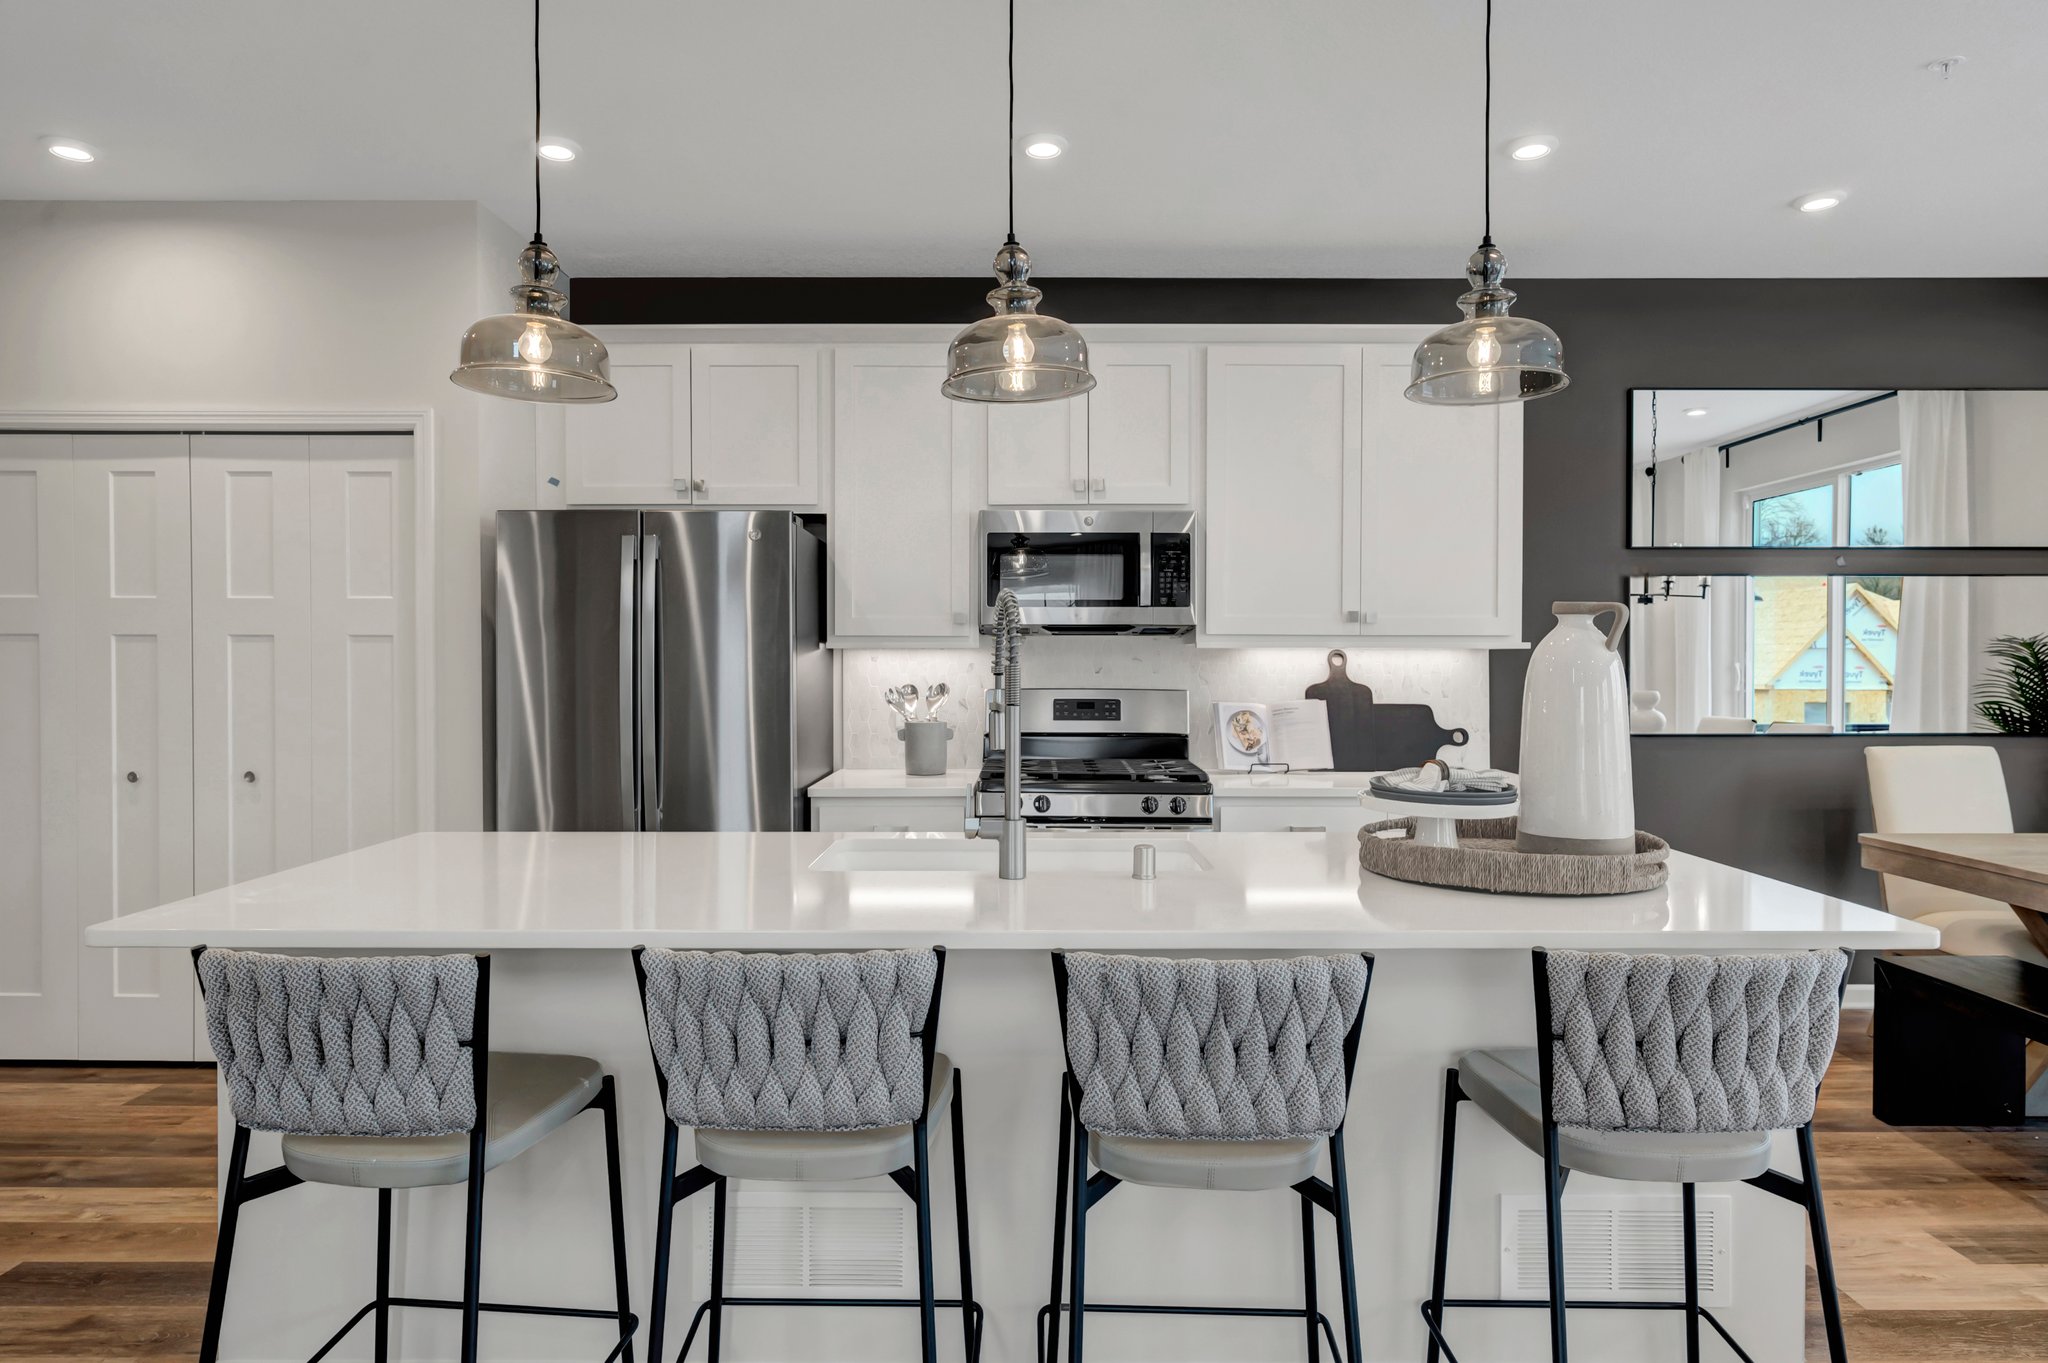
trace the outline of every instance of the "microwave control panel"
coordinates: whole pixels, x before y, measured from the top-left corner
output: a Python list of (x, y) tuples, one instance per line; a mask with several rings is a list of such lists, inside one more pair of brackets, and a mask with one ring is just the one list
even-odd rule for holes
[(1189, 534), (1169, 533), (1155, 533), (1151, 538), (1151, 566), (1152, 576), (1150, 604), (1155, 607), (1192, 607), (1191, 572), (1192, 538)]

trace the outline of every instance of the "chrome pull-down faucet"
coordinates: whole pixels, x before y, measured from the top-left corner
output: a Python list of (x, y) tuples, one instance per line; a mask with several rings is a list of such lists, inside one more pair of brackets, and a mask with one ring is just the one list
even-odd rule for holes
[[(1010, 881), (1026, 878), (1026, 826), (1023, 816), (1021, 791), (1021, 662), (1020, 658), (1021, 608), (1015, 593), (1006, 588), (999, 593), (994, 609), (995, 625), (992, 664), (994, 687), (990, 693), (989, 707), (992, 720), (1000, 720), (1003, 757), (1003, 810), (999, 834), (999, 877)], [(989, 836), (986, 822), (974, 816), (975, 798), (971, 788), (968, 797), (969, 817), (966, 828), (969, 836)]]

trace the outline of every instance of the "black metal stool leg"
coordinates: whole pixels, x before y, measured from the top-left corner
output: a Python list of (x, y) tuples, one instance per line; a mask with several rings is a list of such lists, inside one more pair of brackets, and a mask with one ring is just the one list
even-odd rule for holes
[(927, 1122), (921, 1116), (913, 1125), (920, 1294), (921, 1355), (924, 1363), (937, 1363), (934, 1275), (929, 1168), (929, 1135)]
[(964, 1105), (961, 1073), (956, 1066), (953, 1076), (953, 1091), (950, 1114), (957, 1245), (960, 1274), (960, 1290), (964, 1349), (968, 1363), (978, 1363), (980, 1352), (980, 1333), (975, 1323), (968, 1188), (965, 1154), (964, 1123)]
[(1304, 1194), (1300, 1199), (1305, 1318), (1308, 1363), (1320, 1363), (1320, 1341), (1318, 1329), (1317, 1276), (1315, 1233), (1315, 1204)]
[(633, 1352), (630, 1340), (632, 1326), (625, 1240), (623, 1198), (615, 1084), (611, 1074), (604, 1077), (598, 1103), (602, 1111), (606, 1149), (611, 1241), (615, 1286), (615, 1296), (621, 1338), (625, 1341), (620, 1353), (621, 1363), (633, 1363)]
[[(1464, 1097), (1455, 1068), (1446, 1071), (1441, 1134), (1441, 1145), (1431, 1292), (1427, 1306), (1436, 1330), (1441, 1332), (1444, 1322), (1443, 1303), (1447, 1286), (1447, 1266), (1454, 1169), (1455, 1142), (1458, 1108)], [(1427, 1348), (1427, 1363), (1438, 1363), (1440, 1348), (1436, 1334), (1431, 1333)]]
[(1346, 1363), (1362, 1363), (1361, 1331), (1344, 1144), (1344, 1129), (1340, 1126), (1329, 1139), (1340, 1276), (1345, 1329)]
[(707, 1357), (710, 1363), (718, 1363), (720, 1357), (725, 1289), (726, 1226), (728, 1180), (724, 1175), (716, 1175), (713, 1184), (713, 1221)]
[(1564, 1172), (1559, 1163), (1559, 1139), (1556, 1124), (1545, 1122), (1544, 1174), (1546, 1189), (1546, 1253), (1550, 1301), (1548, 1309), (1552, 1363), (1567, 1363), (1565, 1270), (1563, 1246), (1561, 1196), (1564, 1183)]
[(1050, 1286), (1041, 1350), (1043, 1363), (1057, 1363), (1059, 1353), (1060, 1309), (1062, 1298), (1067, 1206), (1071, 1196), (1068, 1165), (1072, 1128), (1065, 1078), (1061, 1082), (1055, 1187), (1055, 1212), (1053, 1225)]
[(1684, 1266), (1687, 1363), (1700, 1363), (1700, 1306), (1699, 1302), (1696, 1211), (1696, 1192), (1694, 1183), (1684, 1183), (1682, 1187), (1683, 1256)]
[(218, 1356), (221, 1328), (249, 1144), (249, 1130), (237, 1124), (234, 1133), (217, 1234), (217, 1242), (198, 1363), (214, 1363)]
[(392, 1189), (382, 1187), (378, 1192), (376, 1303), (374, 1322), (375, 1337), (374, 1356), (376, 1363), (389, 1363), (390, 1255), (392, 1208)]
[(657, 1183), (658, 1197), (653, 1278), (649, 1308), (649, 1332), (647, 1338), (647, 1363), (662, 1363), (674, 1215), (675, 1164), (678, 1152), (679, 1131), (674, 1122), (665, 1118), (663, 1147)]
[(1068, 1326), (1069, 1363), (1083, 1363), (1083, 1327), (1085, 1311), (1085, 1269), (1086, 1219), (1088, 1208), (1088, 1135), (1075, 1112), (1070, 1123), (1071, 1256), (1069, 1294), (1071, 1305)]
[(479, 1344), (481, 1242), (486, 1138), (480, 1127), (471, 1133), (470, 1142), (467, 1194), (466, 1236), (461, 1351), (462, 1363), (477, 1363)]
[(1812, 1135), (1812, 1127), (1809, 1123), (1798, 1130), (1797, 1139), (1826, 1337), (1832, 1363), (1846, 1363), (1847, 1355), (1835, 1274)]

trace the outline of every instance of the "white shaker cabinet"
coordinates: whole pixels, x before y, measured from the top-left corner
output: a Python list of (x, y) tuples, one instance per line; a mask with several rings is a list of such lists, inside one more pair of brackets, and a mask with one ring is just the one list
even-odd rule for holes
[[(68, 531), (74, 553), (76, 649), (71, 681), (77, 712), (77, 932), (98, 921), (188, 896), (193, 892), (192, 602), (188, 441), (184, 435), (80, 435), (72, 438), (73, 513)], [(86, 1059), (191, 1060), (193, 977), (189, 955), (177, 950), (121, 948), (80, 952), (77, 1052)]]
[(565, 501), (572, 505), (726, 505), (813, 507), (821, 502), (819, 348), (805, 345), (635, 344), (611, 348), (611, 374), (619, 396), (610, 403), (570, 406), (564, 414), (562, 463)]
[(1098, 504), (1186, 506), (1191, 498), (1190, 447), (1192, 348), (1173, 345), (1107, 344), (1091, 348), (1091, 367), (1098, 384), (1083, 400), (1087, 405), (1088, 501)]
[(974, 477), (987, 429), (984, 409), (945, 398), (939, 388), (945, 374), (943, 350), (927, 346), (842, 346), (834, 352), (833, 493), (828, 550), (831, 562), (830, 643), (893, 642), (925, 646), (971, 646), (978, 642), (970, 541), (981, 492)]
[(1206, 570), (1202, 622), (1205, 635), (1325, 637), (1357, 633), (1359, 616), (1363, 361), (1360, 347), (1337, 345), (1210, 346), (1207, 357), (1207, 413)]
[(1428, 406), (1407, 400), (1412, 346), (1366, 345), (1362, 542), (1361, 634), (1366, 637), (1491, 637), (1510, 642), (1519, 637), (1522, 548), (1522, 405)]
[(989, 504), (1035, 507), (1075, 504), (1185, 506), (1190, 501), (1191, 348), (1186, 346), (1113, 344), (1091, 348), (1091, 368), (1098, 386), (1083, 396), (1041, 403), (987, 406)]
[(689, 502), (690, 383), (691, 369), (690, 347), (678, 345), (619, 346), (611, 351), (611, 376), (618, 395), (612, 402), (575, 405), (564, 410), (564, 493), (569, 504), (673, 504)]

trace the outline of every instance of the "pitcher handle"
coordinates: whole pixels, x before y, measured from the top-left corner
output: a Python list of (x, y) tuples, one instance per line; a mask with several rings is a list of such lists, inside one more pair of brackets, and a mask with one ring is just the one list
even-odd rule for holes
[(1585, 615), (1596, 618), (1602, 614), (1613, 614), (1615, 619), (1606, 636), (1605, 643), (1608, 651), (1616, 651), (1629, 617), (1629, 611), (1625, 604), (1617, 602), (1562, 601), (1553, 603), (1552, 610), (1555, 615)]

